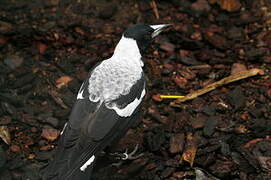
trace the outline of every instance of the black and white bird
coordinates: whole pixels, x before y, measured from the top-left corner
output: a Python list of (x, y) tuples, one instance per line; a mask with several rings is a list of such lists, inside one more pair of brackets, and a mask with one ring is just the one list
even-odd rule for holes
[(97, 154), (110, 145), (111, 142), (121, 138), (139, 117), (139, 113), (143, 99), (146, 93), (145, 86), (145, 79), (144, 77), (142, 55), (155, 36), (156, 36), (169, 25), (168, 24), (158, 25), (148, 25), (138, 24), (132, 26), (125, 31), (122, 37), (117, 45), (111, 58), (103, 61), (90, 72), (88, 77), (83, 83), (78, 93), (77, 98), (68, 121), (64, 127), (59, 140), (57, 151), (53, 160), (45, 169), (42, 176), (42, 180), (87, 180), (91, 179), (92, 169), (96, 159)]

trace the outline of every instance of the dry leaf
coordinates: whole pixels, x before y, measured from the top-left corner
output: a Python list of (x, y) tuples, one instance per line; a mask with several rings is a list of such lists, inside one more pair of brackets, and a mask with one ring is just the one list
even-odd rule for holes
[(197, 139), (194, 135), (193, 137), (191, 134), (187, 136), (187, 140), (186, 144), (185, 149), (182, 155), (182, 160), (183, 160), (189, 163), (192, 168), (193, 164), (197, 150)]
[(7, 126), (0, 126), (0, 137), (5, 143), (9, 145), (11, 142), (11, 140), (9, 130)]
[(56, 85), (57, 83), (56, 87), (58, 88), (61, 88), (66, 85), (71, 81), (73, 80), (73, 78), (68, 76), (64, 76), (60, 77), (60, 78), (56, 80)]

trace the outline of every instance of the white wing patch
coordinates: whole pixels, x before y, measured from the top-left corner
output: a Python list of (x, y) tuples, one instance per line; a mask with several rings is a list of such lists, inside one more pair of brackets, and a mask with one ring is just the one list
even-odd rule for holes
[(83, 94), (84, 90), (83, 89), (84, 82), (81, 86), (77, 95), (77, 99), (84, 99)]
[(60, 135), (62, 135), (67, 125), (67, 124), (66, 122), (61, 132), (60, 131)]
[(131, 116), (134, 111), (140, 103), (145, 95), (146, 92), (144, 88), (141, 94), (141, 97), (139, 99), (137, 98), (132, 102), (125, 107), (126, 108), (120, 109), (115, 105), (110, 108), (116, 111), (115, 112), (120, 116), (123, 117), (127, 117)]
[(94, 161), (95, 157), (94, 155), (92, 156), (91, 157), (82, 167), (81, 165), (80, 169), (81, 171), (85, 171), (86, 168)]

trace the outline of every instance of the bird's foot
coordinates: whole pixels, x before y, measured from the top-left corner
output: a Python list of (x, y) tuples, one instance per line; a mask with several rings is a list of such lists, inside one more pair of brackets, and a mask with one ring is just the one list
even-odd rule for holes
[(132, 152), (128, 153), (128, 149), (126, 149), (124, 153), (112, 153), (110, 154), (118, 159), (123, 160), (132, 160), (137, 159), (142, 156), (143, 156), (143, 153), (141, 153), (137, 155), (136, 155), (139, 145), (137, 144)]
[(118, 168), (122, 165), (124, 161), (128, 160), (132, 160), (137, 159), (144, 155), (144, 153), (141, 153), (137, 155), (136, 154), (138, 150), (139, 145), (137, 144), (133, 150), (132, 152), (128, 153), (128, 149), (126, 149), (124, 153), (111, 153), (110, 155), (114, 157), (119, 160), (123, 160), (116, 163), (111, 164), (111, 165), (116, 167)]
[(122, 160), (132, 160), (137, 159), (145, 154), (142, 153), (138, 154), (137, 153), (139, 146), (138, 144), (137, 144), (132, 152), (128, 153), (128, 149), (126, 149), (126, 150), (123, 154)]

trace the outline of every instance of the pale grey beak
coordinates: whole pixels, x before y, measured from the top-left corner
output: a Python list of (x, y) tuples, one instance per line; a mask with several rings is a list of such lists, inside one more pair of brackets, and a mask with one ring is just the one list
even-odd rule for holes
[(160, 25), (150, 25), (150, 27), (154, 29), (154, 32), (152, 34), (152, 38), (156, 37), (157, 35), (163, 31), (166, 27), (171, 26), (171, 24), (162, 24)]

